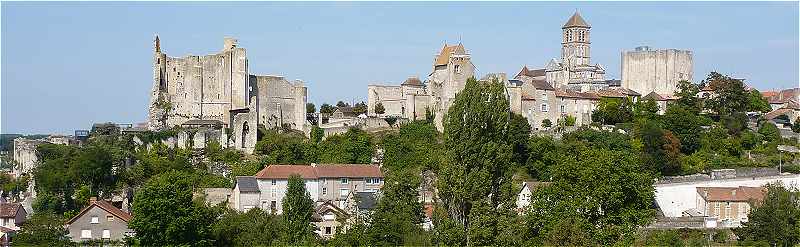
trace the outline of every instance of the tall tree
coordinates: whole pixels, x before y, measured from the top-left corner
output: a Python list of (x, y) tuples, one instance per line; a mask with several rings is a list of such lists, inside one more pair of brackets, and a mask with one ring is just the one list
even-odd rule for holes
[(315, 113), (316, 111), (316, 106), (312, 103), (307, 103), (306, 106), (306, 113)]
[(357, 115), (364, 114), (366, 114), (368, 110), (367, 104), (366, 103), (362, 101), (363, 102), (356, 103), (353, 108), (353, 113)]
[(691, 111), (694, 111), (681, 104), (670, 104), (667, 109), (663, 117), (664, 128), (671, 131), (680, 140), (682, 153), (690, 154), (700, 148), (700, 137), (703, 131), (703, 119)]
[(680, 106), (684, 109), (696, 115), (696, 114), (700, 113), (703, 107), (703, 102), (697, 96), (700, 91), (699, 85), (693, 83), (689, 81), (684, 80), (678, 82), (678, 89), (675, 95), (678, 98), (675, 103)]
[[(563, 244), (595, 245), (599, 244), (630, 243), (636, 228), (649, 223), (655, 215), (652, 206), (654, 195), (652, 176), (641, 171), (638, 157), (629, 151), (612, 151), (604, 148), (588, 147), (580, 143), (570, 143), (567, 148), (570, 152), (551, 169), (552, 183), (535, 190), (530, 207), (525, 215), (531, 228), (541, 238), (539, 244), (549, 243), (558, 245)], [(567, 239), (555, 238), (564, 231), (587, 234), (577, 239)], [(576, 224), (561, 225), (566, 219), (578, 220)], [(578, 227), (581, 229), (572, 229), (568, 227)]]
[(721, 116), (728, 116), (734, 113), (747, 111), (750, 101), (747, 91), (745, 90), (744, 83), (739, 79), (734, 79), (728, 76), (715, 72), (711, 72), (707, 78), (703, 82), (713, 90), (714, 96), (707, 100), (706, 107), (711, 111)]
[(380, 199), (373, 214), (369, 232), (374, 242), (369, 244), (378, 245), (390, 245), (397, 246), (409, 244), (405, 241), (417, 235), (421, 235), (423, 231), (420, 225), (423, 221), (423, 217), (422, 204), (418, 201), (419, 175), (411, 169), (410, 172), (396, 172), (391, 174), (386, 178)]
[(748, 94), (749, 102), (748, 111), (752, 111), (765, 113), (771, 111), (771, 107), (766, 97), (763, 96), (759, 91), (755, 89), (751, 89)]
[(371, 136), (363, 130), (356, 128), (350, 128), (346, 133), (329, 136), (318, 145), (318, 157), (320, 162), (331, 163), (342, 163), (365, 164), (370, 163), (374, 152), (374, 144)]
[(172, 172), (163, 173), (153, 178), (142, 188), (136, 193), (132, 207), (132, 214), (136, 216), (129, 222), (129, 227), (136, 231), (135, 239), (143, 246), (168, 245), (172, 246), (187, 245), (210, 245), (210, 227), (218, 216), (200, 201), (196, 202), (192, 201), (192, 194), (194, 181), (191, 175), (181, 172)]
[(20, 230), (13, 239), (13, 246), (33, 246), (50, 247), (73, 246), (74, 245), (68, 236), (68, 232), (64, 227), (65, 219), (57, 215), (47, 212), (35, 212), (22, 226)]
[(338, 101), (336, 105), (338, 107), (349, 107), (350, 105), (351, 104), (342, 101)]
[(276, 243), (281, 232), (281, 223), (278, 217), (259, 208), (254, 208), (246, 212), (242, 213), (229, 209), (212, 225), (212, 234), (215, 240), (214, 246), (269, 246)]
[(629, 99), (603, 98), (598, 105), (597, 109), (594, 110), (592, 114), (592, 119), (593, 121), (611, 125), (618, 123), (624, 123), (629, 122), (633, 119), (632, 104)]
[(441, 160), (441, 153), (442, 147), (440, 134), (432, 123), (421, 121), (416, 121), (403, 125), (396, 134), (388, 134), (383, 140), (384, 157), (383, 162), (384, 168), (391, 172), (412, 171), (432, 170), (436, 168)]
[(383, 114), (385, 113), (385, 109), (382, 103), (377, 103), (374, 107), (374, 112), (377, 114)]
[(656, 124), (650, 121), (646, 121), (641, 124), (638, 132), (643, 144), (643, 162), (654, 172), (669, 176), (680, 174), (680, 141), (668, 130), (663, 130)]
[[(510, 170), (513, 154), (513, 143), (510, 142), (508, 134), (510, 118), (509, 103), (504, 93), (504, 86), (497, 81), (481, 83), (472, 78), (467, 80), (466, 86), (456, 97), (445, 118), (444, 129), (446, 155), (445, 162), (439, 170), (437, 183), (440, 197), (450, 216), (468, 233), (472, 232), (470, 220), (477, 217), (470, 214), (474, 205), (484, 203), (493, 208), (499, 204), (508, 194), (500, 190), (510, 182)], [(466, 245), (475, 245), (471, 240), (471, 234), (467, 234)]]
[(286, 194), (282, 202), (282, 213), (283, 223), (285, 227), (284, 236), (286, 242), (293, 245), (302, 244), (307, 244), (313, 240), (314, 229), (311, 224), (311, 219), (314, 208), (314, 203), (306, 190), (304, 181), (299, 175), (291, 175), (288, 180), (287, 189)]
[(325, 114), (332, 114), (335, 110), (335, 108), (329, 104), (325, 103), (320, 106), (320, 113)]
[[(771, 184), (766, 186), (767, 191), (763, 201), (753, 207), (748, 216), (748, 222), (743, 223), (742, 227), (734, 230), (740, 241), (745, 241), (746, 245), (750, 241), (766, 243), (770, 246), (795, 246), (800, 244), (800, 204), (797, 199), (800, 198), (800, 192), (785, 187), (781, 184)], [(753, 245), (752, 242), (747, 245)]]

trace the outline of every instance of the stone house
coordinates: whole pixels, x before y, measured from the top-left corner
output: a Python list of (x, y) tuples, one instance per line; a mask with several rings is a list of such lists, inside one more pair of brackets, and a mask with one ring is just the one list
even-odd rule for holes
[(531, 198), (534, 191), (538, 188), (542, 186), (546, 186), (550, 184), (549, 182), (540, 182), (532, 180), (527, 180), (522, 182), (522, 187), (518, 193), (517, 198), (515, 203), (517, 207), (516, 209), (520, 213), (524, 213), (525, 209), (532, 203)]
[(68, 236), (75, 242), (80, 242), (94, 240), (122, 241), (126, 236), (130, 236), (134, 234), (132, 230), (128, 228), (128, 222), (133, 218), (130, 214), (125, 212), (114, 206), (110, 203), (102, 200), (97, 200), (94, 196), (89, 200), (89, 205), (84, 208), (75, 216), (66, 222), (66, 227), (69, 233)]
[(349, 213), (335, 205), (330, 201), (326, 201), (316, 207), (313, 217), (313, 223), (317, 228), (316, 232), (320, 237), (328, 239), (332, 237), (340, 230), (344, 231), (346, 229), (340, 229), (341, 227), (346, 226), (346, 222), (350, 217)]
[[(551, 109), (558, 113), (558, 119), (568, 116), (575, 117), (575, 125), (577, 126), (590, 124), (592, 122), (591, 115), (596, 108), (601, 98), (596, 93), (582, 92), (564, 89), (557, 89), (555, 93), (558, 109)], [(553, 122), (554, 126), (557, 122)]]
[(738, 227), (744, 222), (748, 222), (748, 215), (752, 207), (752, 204), (761, 202), (765, 195), (767, 189), (760, 187), (747, 187), (741, 186), (739, 187), (697, 187), (697, 210), (707, 217), (712, 217), (716, 219), (720, 226), (727, 227)]
[(288, 178), (292, 175), (299, 175), (305, 182), (306, 189), (311, 199), (319, 204), (330, 200), (337, 206), (341, 208), (345, 207), (347, 199), (351, 192), (378, 191), (383, 187), (383, 175), (378, 165), (354, 164), (314, 164), (310, 165), (271, 165), (266, 167), (253, 176), (237, 177), (233, 190), (233, 208), (240, 211), (244, 211), (254, 208), (259, 208), (280, 214), (282, 210), (282, 201), (286, 193), (288, 182)]
[(0, 204), (0, 226), (16, 230), (19, 230), (21, 225), (26, 221), (27, 212), (24, 208), (21, 203), (12, 203), (4, 202)]

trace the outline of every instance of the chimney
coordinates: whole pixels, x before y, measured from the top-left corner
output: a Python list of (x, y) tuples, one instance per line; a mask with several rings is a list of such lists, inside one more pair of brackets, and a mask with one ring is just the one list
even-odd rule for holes
[(90, 197), (90, 201), (89, 199), (90, 204), (96, 202), (97, 201), (97, 197)]

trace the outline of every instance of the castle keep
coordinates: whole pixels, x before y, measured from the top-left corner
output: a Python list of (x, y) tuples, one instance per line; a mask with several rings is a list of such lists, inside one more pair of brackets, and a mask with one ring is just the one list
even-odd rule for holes
[(693, 77), (693, 60), (691, 51), (672, 49), (654, 50), (646, 46), (641, 46), (632, 51), (623, 51), (621, 57), (621, 66), (622, 86), (631, 89), (644, 95), (654, 92), (663, 95), (673, 95), (677, 88), (678, 82), (684, 80), (691, 81)]
[[(191, 127), (206, 126), (229, 129), (229, 131), (221, 131), (220, 143), (224, 146), (232, 146), (250, 152), (255, 146), (257, 125), (263, 125), (268, 128), (283, 126), (302, 131), (306, 130), (305, 113), (305, 105), (307, 101), (307, 89), (302, 81), (298, 80), (291, 82), (280, 76), (260, 75), (251, 75), (245, 48), (238, 47), (237, 40), (225, 37), (223, 49), (219, 53), (200, 56), (188, 55), (184, 57), (170, 57), (162, 51), (159, 39), (156, 35), (154, 46), (153, 70), (154, 78), (151, 94), (148, 123), (150, 130), (158, 130), (182, 125)], [(234, 136), (228, 136), (226, 132), (230, 132)]]

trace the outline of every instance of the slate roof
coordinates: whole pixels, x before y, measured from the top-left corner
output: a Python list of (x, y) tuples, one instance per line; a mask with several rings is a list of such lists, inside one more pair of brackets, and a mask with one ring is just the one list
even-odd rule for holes
[(766, 189), (759, 187), (747, 187), (742, 186), (738, 187), (696, 187), (697, 192), (702, 198), (708, 202), (715, 202), (717, 201), (724, 202), (728, 201), (745, 202), (752, 200), (757, 201), (763, 200), (766, 190)]
[(518, 78), (522, 76), (537, 77), (546, 75), (546, 70), (544, 69), (539, 69), (531, 70), (526, 67), (528, 66), (523, 66), (523, 67), (519, 73), (514, 77), (517, 78)]
[(258, 172), (255, 176), (255, 178), (262, 179), (287, 179), (290, 175), (295, 174), (299, 175), (305, 179), (330, 178), (337, 178), (346, 177), (353, 178), (370, 177), (379, 178), (384, 177), (378, 165), (356, 164), (319, 164), (317, 165), (270, 165)]
[(0, 203), (0, 218), (14, 218), (16, 215), (19, 209), (22, 208), (20, 203)]
[(357, 206), (359, 210), (371, 210), (375, 208), (377, 204), (377, 197), (376, 199), (377, 193), (375, 192), (355, 192), (355, 199), (357, 203)]
[(73, 217), (65, 223), (68, 225), (80, 218), (93, 207), (98, 207), (111, 214), (117, 217), (126, 222), (129, 222), (132, 218), (131, 214), (125, 212), (106, 201), (102, 200), (97, 200), (94, 198), (92, 198), (89, 205), (83, 208), (78, 214)]
[(581, 16), (578, 12), (575, 12), (570, 18), (562, 27), (563, 28), (576, 27), (585, 27), (589, 28), (590, 26)]
[(543, 80), (532, 80), (531, 83), (532, 86), (534, 86), (534, 88), (541, 90), (546, 90), (551, 91), (555, 90), (547, 81)]
[(239, 188), (240, 193), (241, 192), (258, 192), (260, 191), (255, 177), (247, 176), (239, 176), (237, 177), (236, 178), (236, 184)]

